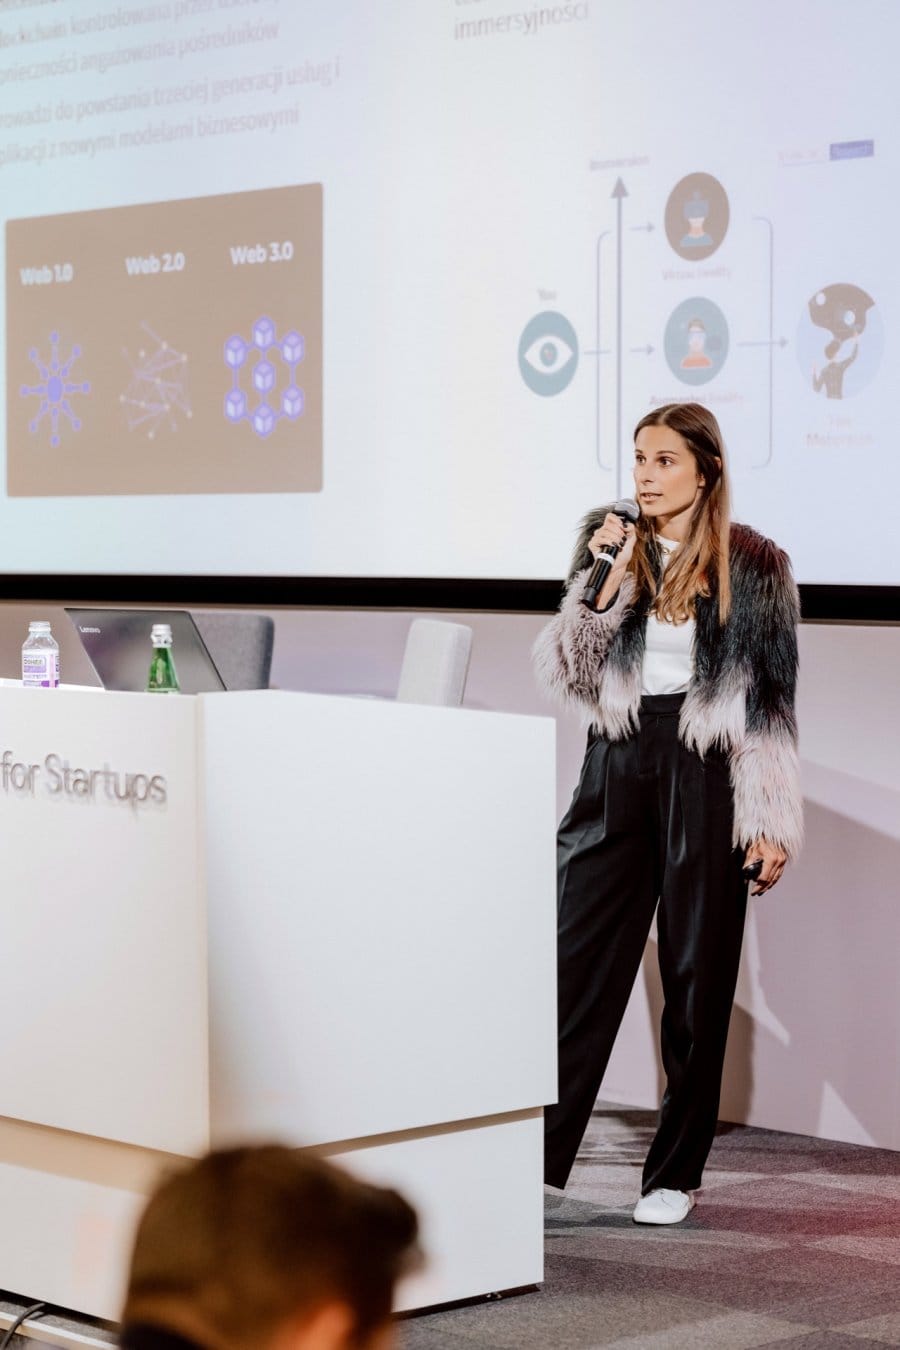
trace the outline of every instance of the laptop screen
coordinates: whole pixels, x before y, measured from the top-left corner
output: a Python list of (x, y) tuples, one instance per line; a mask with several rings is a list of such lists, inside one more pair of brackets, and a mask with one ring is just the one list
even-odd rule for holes
[(173, 633), (172, 653), (181, 693), (190, 694), (223, 691), (226, 686), (189, 612), (176, 610), (163, 611), (65, 608), (74, 625), (87, 655), (104, 688), (119, 691), (142, 692), (146, 690), (152, 652), (151, 631), (155, 623), (169, 624)]

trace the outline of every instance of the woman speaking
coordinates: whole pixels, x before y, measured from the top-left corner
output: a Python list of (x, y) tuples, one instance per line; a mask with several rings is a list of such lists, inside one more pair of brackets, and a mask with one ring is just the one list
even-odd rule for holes
[[(715, 417), (698, 403), (661, 406), (639, 421), (635, 434), (634, 483), (640, 516), (634, 525), (606, 508), (585, 517), (561, 610), (541, 634), (535, 652), (539, 679), (551, 695), (580, 710), (591, 730), (579, 783), (559, 832), (559, 1103), (546, 1109), (545, 1180), (564, 1187), (590, 1116), (658, 906), (659, 963), (664, 997), (660, 1046), (667, 1081), (656, 1134), (647, 1156), (635, 1221), (676, 1224), (690, 1212), (714, 1136), (727, 1032), (739, 964), (748, 884), (741, 870), (756, 863), (754, 896), (773, 887), (802, 842), (802, 811), (798, 786), (794, 706), (798, 598), (786, 554), (746, 525), (731, 525), (723, 440)], [(593, 605), (583, 601), (591, 559), (612, 546), (620, 550)]]

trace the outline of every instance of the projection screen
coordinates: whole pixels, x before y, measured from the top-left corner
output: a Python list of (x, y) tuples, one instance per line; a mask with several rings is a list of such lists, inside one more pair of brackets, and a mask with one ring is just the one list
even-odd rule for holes
[(12, 574), (539, 580), (563, 576), (577, 520), (588, 507), (630, 493), (633, 424), (652, 405), (689, 398), (706, 403), (722, 422), (730, 455), (736, 514), (788, 548), (801, 583), (861, 586), (900, 585), (893, 524), (900, 463), (892, 438), (889, 320), (899, 307), (891, 231), (898, 201), (896, 57), (900, 11), (877, 0), (759, 0), (751, 6), (660, 0), (379, 0), (7, 0), (0, 8), (0, 202), (5, 234), (0, 572)]

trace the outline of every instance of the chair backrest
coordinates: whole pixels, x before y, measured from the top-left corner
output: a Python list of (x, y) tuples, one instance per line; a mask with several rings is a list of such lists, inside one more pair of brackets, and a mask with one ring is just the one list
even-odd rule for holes
[(458, 707), (463, 701), (471, 651), (473, 630), (466, 625), (430, 619), (416, 619), (411, 624), (406, 643), (397, 695), (397, 701)]
[(274, 622), (271, 617), (254, 613), (229, 611), (192, 613), (195, 623), (228, 690), (264, 689), (269, 686), (274, 640)]

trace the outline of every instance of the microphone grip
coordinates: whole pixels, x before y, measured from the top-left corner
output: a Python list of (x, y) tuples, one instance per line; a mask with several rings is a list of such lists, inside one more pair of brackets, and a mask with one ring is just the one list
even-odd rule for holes
[(598, 554), (588, 576), (582, 598), (583, 603), (593, 609), (596, 607), (596, 601), (608, 577), (620, 549), (619, 545), (607, 545), (602, 553)]

